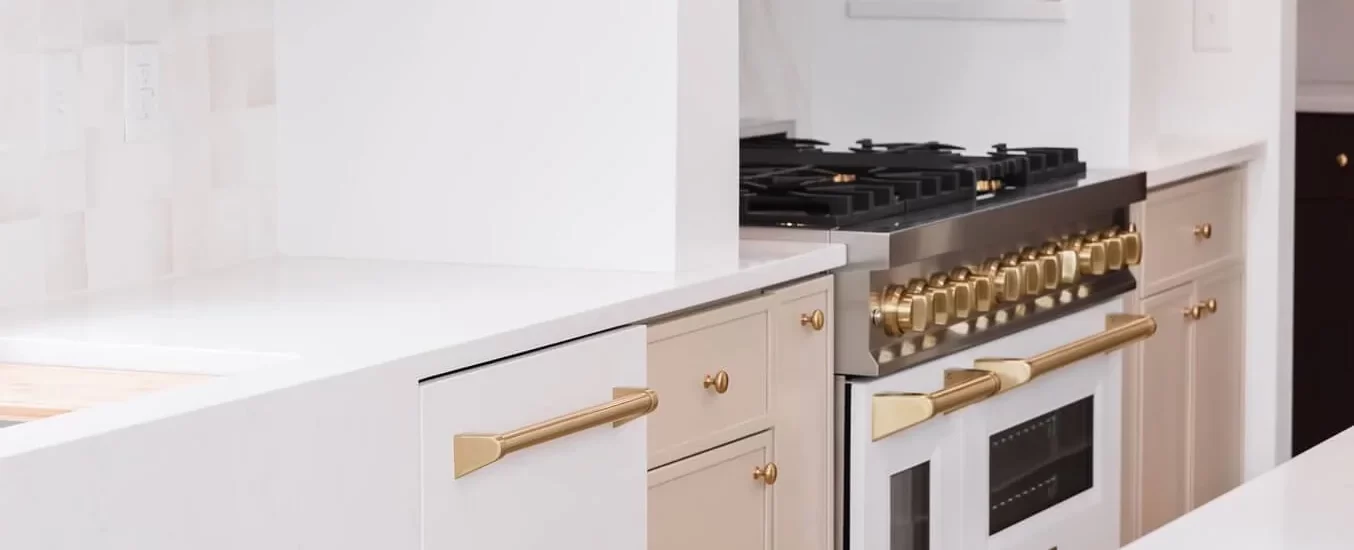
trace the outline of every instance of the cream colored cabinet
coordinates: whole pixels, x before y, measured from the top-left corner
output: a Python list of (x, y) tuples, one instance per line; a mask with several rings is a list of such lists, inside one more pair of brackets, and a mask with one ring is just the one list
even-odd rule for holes
[(1126, 543), (1148, 533), (1238, 485), (1242, 478), (1242, 459), (1244, 363), (1243, 248), (1244, 171), (1231, 169), (1149, 192), (1147, 202), (1134, 213), (1144, 236), (1144, 261), (1139, 271), (1138, 310), (1156, 318), (1160, 328), (1154, 337), (1129, 349), (1125, 371), (1123, 528), (1122, 539)]
[(778, 550), (826, 550), (832, 546), (832, 420), (831, 276), (764, 292), (756, 296), (663, 320), (649, 326), (649, 382), (664, 400), (649, 423), (650, 509), (649, 548), (774, 548)]

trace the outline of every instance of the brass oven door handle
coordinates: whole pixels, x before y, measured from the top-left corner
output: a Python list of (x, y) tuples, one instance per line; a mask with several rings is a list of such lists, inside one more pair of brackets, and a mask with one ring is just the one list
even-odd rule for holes
[(879, 393), (872, 396), (872, 440), (877, 441), (922, 423), (939, 415), (956, 411), (998, 393), (1001, 387), (999, 376), (994, 373), (967, 369), (947, 370), (945, 388), (931, 394), (903, 393)]
[(1000, 380), (1000, 389), (998, 393), (1010, 390), (1048, 373), (1093, 356), (1114, 351), (1127, 345), (1148, 338), (1156, 332), (1157, 325), (1154, 319), (1147, 315), (1113, 314), (1106, 317), (1106, 330), (1091, 336), (1026, 359), (980, 359), (975, 362), (974, 369), (996, 374)]
[(609, 402), (500, 434), (459, 434), (454, 437), (454, 462), (455, 478), (460, 478), (501, 459), (511, 453), (605, 424), (611, 423), (616, 427), (652, 412), (658, 407), (658, 394), (651, 389), (635, 388), (614, 388), (613, 393), (615, 399)]

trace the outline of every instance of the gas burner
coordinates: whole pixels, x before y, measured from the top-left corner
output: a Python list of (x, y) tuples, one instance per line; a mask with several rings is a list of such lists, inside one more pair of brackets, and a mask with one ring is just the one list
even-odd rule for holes
[(966, 203), (997, 196), (1005, 192), (1072, 178), (1085, 173), (1085, 164), (1079, 161), (1077, 149), (1046, 147), (1014, 148), (998, 143), (988, 155), (969, 156), (962, 147), (936, 141), (912, 142), (878, 142), (863, 138), (847, 151), (827, 151), (828, 142), (777, 135), (742, 139), (740, 182), (743, 224), (800, 227), (839, 228), (895, 216), (905, 219), (944, 205)]

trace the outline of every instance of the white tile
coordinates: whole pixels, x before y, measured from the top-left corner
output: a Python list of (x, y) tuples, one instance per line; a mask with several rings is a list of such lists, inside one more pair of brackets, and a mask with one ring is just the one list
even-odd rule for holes
[[(39, 212), (38, 157), (30, 152), (9, 152), (0, 154), (0, 224), (36, 218)], [(0, 255), (0, 272), (7, 263)]]
[(85, 218), (82, 212), (56, 216), (46, 216), (43, 220), (45, 255), (45, 278), (47, 297), (54, 298), (85, 290), (88, 286), (88, 271), (86, 261), (86, 245)]
[(275, 193), (273, 187), (246, 187), (213, 190), (208, 205), (207, 234), (208, 264), (215, 266), (224, 266), (276, 254)]
[(209, 64), (206, 36), (175, 36), (168, 41), (163, 50), (162, 76), (165, 106), (168, 113), (171, 130), (205, 133), (209, 131), (209, 118), (211, 107)]
[(268, 29), (272, 28), (274, 19), (273, 0), (208, 0), (210, 33), (215, 34), (221, 34)]
[(47, 216), (81, 211), (87, 206), (88, 184), (85, 171), (86, 165), (84, 150), (69, 152), (49, 153), (42, 156), (39, 169), (38, 184), (40, 191), (40, 208), (42, 215)]
[(83, 43), (81, 10), (82, 4), (81, 0), (42, 0), (40, 12), (40, 48), (44, 50), (78, 49)]
[(272, 186), (276, 181), (276, 110), (271, 108), (250, 109), (214, 114), (211, 138), (212, 152), (211, 166), (212, 172), (212, 185), (218, 188), (236, 186)]
[(40, 21), (40, 0), (0, 0), (0, 50), (30, 53), (35, 52), (39, 49)]
[(171, 23), (171, 34), (177, 37), (201, 37), (209, 34), (209, 17), (208, 0), (170, 0), (169, 5)]
[(89, 193), (88, 202), (91, 207), (101, 208), (111, 206), (143, 203), (152, 199), (167, 197), (170, 186), (170, 160), (167, 147), (163, 144), (126, 144), (121, 141), (121, 133), (115, 134), (111, 139), (91, 129), (86, 145), (87, 164), (86, 177), (89, 183)]
[(174, 273), (181, 274), (205, 270), (212, 267), (208, 247), (208, 220), (210, 213), (208, 191), (204, 189), (179, 192), (171, 199), (171, 268)]
[(81, 73), (81, 115), (86, 126), (99, 129), (105, 136), (121, 135), (124, 128), (124, 76), (125, 53), (123, 44), (88, 47), (82, 50), (80, 55)]
[(209, 69), (211, 84), (211, 103), (213, 111), (218, 112), (243, 108), (273, 105), (275, 101), (275, 63), (273, 35), (269, 30), (211, 36), (208, 41)]
[(0, 87), (0, 152), (25, 149), (38, 150), (40, 139), (40, 113), (41, 105), (39, 94), (41, 72), (40, 67), (40, 56), (36, 54), (17, 54), (0, 52), (0, 73), (3, 77), (3, 83)]
[(84, 42), (85, 46), (108, 44), (119, 44), (125, 41), (124, 25), (126, 13), (126, 7), (125, 0), (84, 0), (82, 12), (70, 14), (80, 16), (83, 29)]
[(170, 0), (126, 0), (126, 11), (125, 34), (127, 42), (159, 42), (168, 36), (171, 24), (171, 13)]
[(41, 301), (46, 295), (44, 267), (45, 255), (41, 220), (33, 219), (28, 221), (8, 223), (0, 223), (0, 256), (4, 262), (4, 268), (0, 270), (0, 307)]
[(212, 153), (210, 136), (204, 132), (200, 134), (189, 131), (180, 134), (177, 130), (170, 135), (170, 193), (176, 195), (183, 192), (204, 192), (212, 185)]
[(86, 212), (85, 224), (86, 258), (88, 269), (88, 287), (94, 291), (154, 280), (169, 273), (171, 264), (169, 200), (156, 200), (147, 203), (95, 208)]

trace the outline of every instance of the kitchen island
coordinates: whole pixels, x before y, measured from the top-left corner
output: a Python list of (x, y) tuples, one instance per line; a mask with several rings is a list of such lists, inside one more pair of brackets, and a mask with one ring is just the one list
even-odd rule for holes
[[(616, 422), (616, 428), (588, 430), (465, 476), (461, 455), (450, 457), (453, 436), (476, 432), (507, 431), (614, 399), (634, 404), (622, 391), (646, 386), (644, 325), (652, 319), (734, 298), (834, 269), (846, 261), (841, 245), (743, 242), (739, 266), (702, 272), (658, 273), (481, 266), (432, 263), (274, 258), (215, 272), (6, 312), (0, 318), (0, 363), (181, 374), (201, 380), (0, 429), (0, 530), (6, 549), (418, 548), (446, 536), (468, 547), (530, 547), (542, 537), (597, 543), (598, 548), (642, 547), (645, 528), (645, 422)], [(537, 504), (552, 510), (532, 515), (533, 529), (515, 529), (500, 509), (521, 511)], [(616, 527), (599, 536), (596, 522), (614, 522)], [(15, 392), (0, 384), (0, 403)], [(444, 506), (431, 516), (424, 501)]]
[(1168, 550), (1192, 548), (1225, 548), (1231, 550), (1341, 550), (1354, 547), (1354, 467), (1354, 429), (1343, 433), (1133, 543), (1126, 550)]

